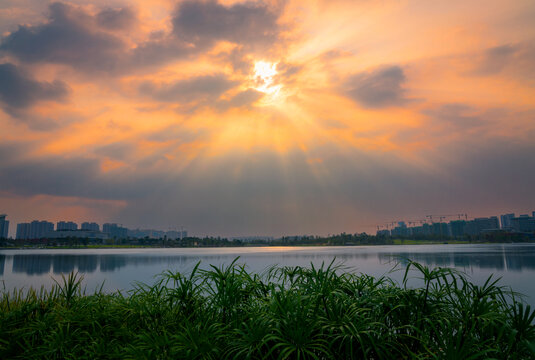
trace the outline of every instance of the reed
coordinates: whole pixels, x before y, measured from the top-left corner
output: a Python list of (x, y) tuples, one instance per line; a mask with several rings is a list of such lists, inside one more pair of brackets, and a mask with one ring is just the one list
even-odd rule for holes
[[(491, 277), (483, 286), (474, 285), (462, 272), (444, 268), (431, 268), (409, 261), (402, 284), (398, 284), (388, 278), (376, 278), (363, 274), (354, 274), (333, 263), (322, 266), (270, 268), (262, 274), (251, 274), (237, 260), (228, 266), (201, 268), (199, 263), (189, 274), (168, 271), (160, 275), (154, 284), (136, 284), (129, 293), (106, 293), (100, 290), (88, 295), (82, 287), (82, 276), (72, 273), (58, 281), (52, 289), (3, 292), (0, 299), (0, 359), (13, 359), (282, 359), (528, 359), (535, 359), (535, 312), (522, 302), (518, 294), (499, 284), (499, 280)], [(411, 275), (423, 279), (423, 287), (414, 288), (407, 285)]]

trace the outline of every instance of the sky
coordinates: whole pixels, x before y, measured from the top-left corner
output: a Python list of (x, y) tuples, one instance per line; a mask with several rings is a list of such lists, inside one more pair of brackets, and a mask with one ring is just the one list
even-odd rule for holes
[(187, 229), (192, 235), (237, 236), (375, 232), (377, 225), (399, 220), (419, 220), (430, 214), (466, 213), (471, 217), (535, 211), (535, 1), (475, 0), (468, 1), (382, 0), (167, 1), (85, 1), (0, 0), (0, 213), (8, 214), (12, 236), (17, 223), (31, 220), (116, 222), (130, 228)]

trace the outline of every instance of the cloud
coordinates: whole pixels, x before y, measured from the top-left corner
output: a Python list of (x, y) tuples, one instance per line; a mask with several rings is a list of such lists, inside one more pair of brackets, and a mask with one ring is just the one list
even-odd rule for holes
[(391, 139), (400, 144), (417, 143), (435, 146), (462, 139), (468, 143), (472, 142), (474, 138), (481, 139), (486, 139), (497, 134), (504, 134), (500, 125), (505, 122), (509, 123), (509, 130), (513, 129), (518, 121), (521, 123), (531, 116), (529, 112), (521, 112), (506, 108), (482, 108), (473, 104), (463, 103), (444, 103), (446, 104), (431, 105), (422, 110), (421, 114), (425, 116), (426, 120), (423, 125), (404, 128), (398, 131)]
[(479, 75), (490, 75), (498, 73), (502, 71), (505, 66), (509, 63), (514, 55), (518, 50), (516, 47), (510, 44), (509, 44), (499, 46), (490, 48), (485, 51), (482, 61), (480, 62), (474, 72), (474, 74)]
[(225, 92), (238, 84), (236, 81), (232, 81), (222, 74), (215, 75), (208, 75), (191, 78), (170, 83), (157, 84), (149, 82), (143, 83), (140, 87), (140, 92), (150, 96), (159, 101), (165, 102), (180, 103), (214, 101)]
[(252, 89), (248, 89), (243, 91), (242, 91), (233, 96), (230, 100), (221, 100), (216, 104), (215, 104), (218, 109), (222, 111), (226, 110), (230, 108), (249, 107), (255, 102), (262, 98), (265, 94), (256, 90)]
[(509, 75), (523, 82), (535, 83), (535, 46), (531, 43), (509, 43), (487, 49), (477, 56), (473, 68), (468, 75), (481, 76), (495, 76), (499, 74), (504, 75)]
[(206, 138), (210, 132), (206, 130), (192, 130), (181, 127), (182, 126), (173, 125), (165, 128), (165, 129), (153, 132), (147, 135), (145, 138), (150, 141), (161, 142), (172, 142), (176, 144), (180, 144), (191, 143), (195, 142), (200, 139)]
[(0, 162), (0, 182), (2, 188), (17, 194), (26, 195), (46, 194), (51, 195), (92, 197), (96, 195), (91, 189), (97, 186), (96, 182), (99, 172), (99, 160), (83, 158), (73, 158), (49, 157), (36, 159), (26, 158), (10, 163)]
[(132, 68), (134, 69), (161, 65), (177, 59), (183, 59), (195, 53), (193, 48), (184, 42), (178, 41), (173, 37), (163, 33), (162, 35), (140, 43), (133, 49), (129, 52), (125, 65), (126, 69)]
[(488, 124), (492, 120), (488, 118), (489, 112), (484, 112), (466, 104), (458, 103), (452, 103), (448, 104), (443, 104), (437, 107), (425, 110), (422, 112), (434, 121), (434, 125), (440, 125), (443, 129), (444, 127), (463, 130), (467, 130), (480, 127)]
[(217, 55), (216, 59), (220, 61), (224, 64), (230, 64), (234, 73), (250, 74), (254, 68), (254, 61), (248, 57), (247, 51), (242, 47), (236, 47), (228, 52), (223, 52)]
[(172, 20), (174, 34), (179, 38), (199, 46), (211, 45), (215, 41), (224, 40), (239, 44), (249, 45), (271, 43), (277, 38), (279, 30), (277, 22), (278, 14), (266, 5), (260, 2), (247, 2), (226, 6), (214, 0), (204, 1), (193, 1), (189, 0), (180, 3)]
[(129, 7), (114, 9), (116, 8), (108, 8), (104, 9), (97, 14), (96, 18), (99, 26), (110, 30), (127, 29), (134, 25), (137, 19), (135, 12)]
[(444, 154), (448, 154), (449, 161), (440, 164), (443, 170), (449, 177), (454, 176), (455, 180), (450, 183), (452, 198), (449, 202), (456, 202), (467, 209), (476, 208), (498, 209), (503, 208), (515, 209), (530, 208), (535, 201), (535, 193), (532, 188), (535, 181), (535, 159), (532, 155), (535, 150), (535, 146), (528, 136), (527, 139), (510, 139), (499, 136), (482, 138), (474, 137), (448, 143), (436, 148), (429, 156), (434, 157), (444, 157)]
[(14, 65), (9, 63), (0, 64), (0, 102), (5, 111), (15, 117), (20, 117), (22, 111), (41, 101), (60, 101), (66, 98), (69, 93), (69, 89), (67, 85), (61, 81), (47, 82), (40, 82), (33, 79)]
[(404, 72), (402, 68), (398, 66), (388, 66), (379, 68), (375, 70), (356, 74), (349, 77), (344, 84), (346, 89), (345, 93), (350, 98), (367, 108), (381, 108), (393, 106), (399, 106), (405, 104), (408, 100), (405, 96), (405, 89), (402, 87), (406, 80)]
[(78, 70), (111, 74), (118, 74), (160, 65), (175, 60), (189, 58), (208, 50), (218, 41), (226, 41), (247, 47), (247, 51), (241, 50), (239, 55), (234, 55), (234, 64), (244, 69), (248, 64), (242, 63), (246, 53), (259, 46), (264, 48), (277, 40), (280, 30), (277, 22), (280, 11), (261, 2), (248, 2), (227, 6), (214, 1), (186, 1), (179, 4), (172, 18), (172, 31), (155, 31), (147, 38), (131, 46), (122, 38), (126, 33), (114, 33), (118, 30), (131, 30), (138, 20), (136, 12), (130, 7), (116, 8), (105, 8), (94, 14), (72, 4), (58, 2), (50, 4), (46, 20), (43, 24), (19, 25), (18, 29), (4, 36), (0, 44), (0, 52), (11, 55), (25, 63), (47, 63), (68, 65)]
[(21, 25), (18, 29), (5, 37), (0, 46), (0, 50), (13, 55), (23, 62), (34, 63), (51, 63), (62, 64), (93, 71), (111, 71), (117, 68), (122, 53), (125, 49), (125, 45), (122, 40), (112, 34), (101, 31), (94, 26), (93, 18), (81, 10), (65, 3), (52, 3), (49, 7), (48, 21), (40, 26)]
[(124, 160), (130, 158), (134, 154), (135, 150), (135, 146), (131, 144), (124, 142), (116, 142), (98, 147), (95, 150), (95, 154), (103, 156), (117, 160)]

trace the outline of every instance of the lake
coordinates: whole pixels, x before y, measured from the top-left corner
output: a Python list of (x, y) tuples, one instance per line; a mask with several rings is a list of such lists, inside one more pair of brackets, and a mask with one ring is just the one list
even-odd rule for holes
[[(250, 271), (260, 273), (271, 265), (290, 266), (308, 266), (312, 263), (316, 266), (333, 261), (343, 264), (348, 271), (365, 273), (376, 277), (386, 275), (399, 282), (403, 277), (403, 270), (391, 271), (396, 264), (403, 269), (408, 259), (430, 266), (452, 267), (464, 271), (474, 283), (481, 284), (492, 274), (503, 279), (500, 283), (526, 295), (526, 302), (535, 307), (535, 244), (496, 244), (456, 245), (443, 244), (437, 245), (365, 246), (343, 247), (261, 247), (227, 248), (95, 249), (68, 249), (64, 250), (44, 249), (20, 250), (0, 250), (0, 279), (5, 290), (44, 286), (49, 289), (54, 283), (53, 278), (60, 279), (62, 274), (77, 271), (84, 275), (84, 283), (89, 293), (102, 285), (105, 291), (130, 290), (135, 282), (153, 283), (156, 275), (166, 270), (189, 272), (199, 260), (203, 269), (212, 264), (218, 266), (229, 264), (239, 255), (238, 263), (245, 264)], [(411, 282), (418, 285), (418, 279)]]

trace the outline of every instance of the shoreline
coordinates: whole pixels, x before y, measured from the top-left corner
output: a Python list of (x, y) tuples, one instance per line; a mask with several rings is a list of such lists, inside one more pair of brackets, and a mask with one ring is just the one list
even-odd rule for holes
[(509, 242), (473, 241), (464, 241), (460, 240), (446, 241), (422, 240), (407, 240), (395, 239), (392, 243), (388, 244), (299, 244), (245, 244), (237, 246), (228, 245), (218, 246), (159, 246), (137, 245), (121, 245), (117, 244), (103, 245), (57, 246), (22, 246), (0, 247), (0, 250), (36, 250), (41, 249), (52, 250), (56, 250), (74, 249), (79, 250), (88, 249), (181, 249), (207, 249), (230, 248), (283, 247), (352, 247), (375, 246), (395, 246), (418, 245), (462, 245), (495, 244), (533, 244), (535, 241)]

